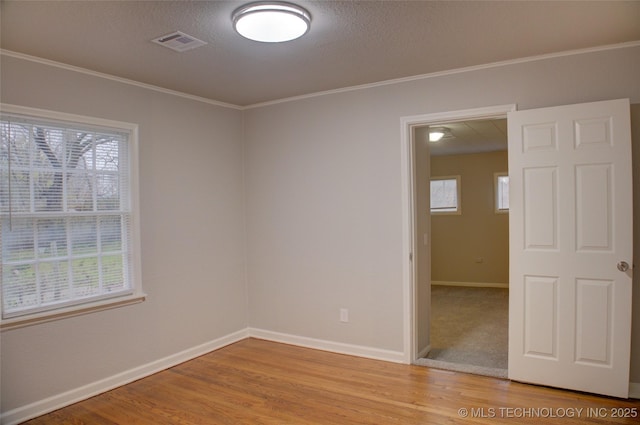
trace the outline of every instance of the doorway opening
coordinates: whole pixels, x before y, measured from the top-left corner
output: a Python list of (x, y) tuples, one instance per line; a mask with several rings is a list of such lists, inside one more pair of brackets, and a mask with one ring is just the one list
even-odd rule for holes
[[(416, 176), (428, 176), (429, 184), (417, 183), (417, 187), (430, 191), (428, 209), (417, 214), (430, 214), (430, 225), (422, 242), (428, 242), (430, 258), (423, 256), (417, 260), (430, 263), (430, 283), (429, 350), (416, 360), (416, 364), (445, 369), (506, 378), (508, 361), (508, 317), (509, 245), (507, 128), (506, 117), (441, 123), (415, 128), (415, 143), (427, 144), (429, 164), (423, 159), (415, 161)], [(439, 140), (433, 140), (434, 133), (444, 134)]]
[(509, 327), (508, 378), (517, 381), (625, 398), (629, 395), (632, 296), (631, 291), (633, 277), (625, 261), (633, 256), (633, 213), (630, 110), (628, 98), (579, 104), (555, 106), (516, 112), (515, 108), (497, 107), (401, 118), (401, 140), (403, 220), (403, 277), (405, 320), (405, 359), (412, 364), (431, 350), (431, 256), (427, 229), (431, 229), (431, 214), (419, 214), (424, 201), (419, 185), (427, 179), (421, 179), (416, 165), (428, 151), (416, 138), (417, 128), (442, 123), (505, 117), (508, 113), (510, 200), (509, 229)]
[[(442, 324), (454, 324), (451, 319), (439, 313), (456, 314), (459, 320), (467, 316), (466, 324), (478, 324), (478, 319), (468, 315), (473, 309), (481, 314), (485, 322), (499, 326), (506, 342), (508, 331), (508, 289), (508, 214), (494, 210), (494, 179), (499, 175), (507, 175), (506, 114), (516, 109), (514, 104), (493, 107), (403, 118), (403, 159), (408, 179), (405, 196), (408, 206), (408, 227), (405, 234), (410, 260), (406, 270), (405, 283), (409, 283), (406, 299), (411, 312), (406, 325), (410, 329), (408, 351), (411, 363), (423, 364), (444, 369), (467, 371), (494, 376), (506, 376), (507, 349), (498, 350), (502, 359), (498, 367), (468, 355), (457, 360), (450, 357), (443, 360), (433, 357), (456, 352), (442, 345), (441, 336), (445, 334), (451, 336), (452, 332), (443, 328)], [(464, 268), (459, 259), (450, 258), (448, 263), (441, 258), (449, 250), (461, 253), (466, 252), (460, 247), (477, 247), (479, 243), (462, 240), (454, 234), (448, 234), (447, 226), (436, 222), (444, 220), (458, 227), (455, 222), (472, 217), (473, 208), (466, 203), (477, 194), (471, 183), (477, 178), (466, 176), (464, 170), (436, 171), (438, 161), (460, 162), (460, 157), (483, 165), (487, 160), (481, 155), (494, 156), (501, 165), (490, 172), (488, 191), (489, 195), (482, 202), (491, 209), (476, 220), (486, 219), (489, 214), (503, 223), (503, 231), (485, 234), (481, 239), (485, 247), (498, 237), (503, 241), (498, 253), (490, 253), (484, 249), (470, 255), (466, 253), (468, 263)], [(453, 177), (457, 177), (461, 190), (459, 211), (447, 211), (442, 214), (431, 214), (430, 181), (432, 177)], [(429, 128), (445, 127), (445, 137), (441, 143), (428, 143)], [(490, 305), (490, 301), (504, 302), (504, 312), (501, 320), (490, 320), (496, 308)], [(451, 275), (447, 277), (439, 274), (440, 266), (458, 273), (466, 268), (473, 278)], [(439, 233), (444, 233), (449, 247), (442, 248)], [(497, 333), (486, 328), (479, 333), (492, 336)], [(463, 300), (470, 301), (469, 311), (464, 312)], [(483, 224), (475, 226), (482, 230), (489, 230), (491, 226)], [(470, 332), (461, 325), (461, 334), (469, 336)], [(495, 272), (497, 262), (502, 262), (501, 272)], [(492, 137), (484, 134), (484, 142), (480, 142), (483, 133), (494, 133)], [(495, 270), (487, 274), (488, 269)]]

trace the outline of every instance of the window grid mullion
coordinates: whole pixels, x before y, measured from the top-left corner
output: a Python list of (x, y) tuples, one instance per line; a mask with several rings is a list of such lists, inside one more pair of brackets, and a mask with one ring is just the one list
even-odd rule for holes
[(120, 236), (122, 253), (121, 254), (123, 266), (121, 272), (121, 278), (127, 288), (130, 284), (129, 279), (129, 260), (130, 241), (128, 237), (129, 233), (129, 214), (123, 214), (123, 211), (130, 211), (131, 205), (131, 193), (128, 189), (131, 182), (119, 177), (124, 173), (121, 173), (123, 167), (128, 172), (130, 165), (129, 145), (122, 140), (118, 143), (120, 151), (127, 152), (126, 156), (118, 158), (118, 178), (120, 202)]
[(34, 160), (34, 156), (36, 152), (37, 147), (35, 145), (34, 134), (34, 126), (30, 125), (29, 128), (29, 143), (28, 141), (29, 149), (29, 168), (30, 168), (28, 176), (29, 176), (29, 204), (30, 202), (29, 211), (31, 212), (35, 212), (35, 190), (34, 183), (35, 179), (34, 174), (35, 171), (33, 165)]
[(62, 188), (61, 187), (62, 193), (61, 195), (62, 199), (62, 203), (61, 208), (62, 212), (67, 212), (68, 199), (67, 198), (67, 179), (69, 178), (67, 170), (67, 165), (69, 154), (67, 149), (70, 136), (71, 138), (71, 130), (65, 128), (65, 136), (62, 151)]
[(102, 249), (101, 226), (101, 221), (102, 221), (100, 216), (96, 216), (96, 221), (97, 243), (97, 251), (98, 285), (99, 293), (102, 294), (103, 292), (103, 285), (102, 262)]
[[(61, 187), (62, 193), (61, 195), (62, 199), (61, 211), (67, 213), (68, 200), (67, 181), (69, 177), (67, 170), (67, 165), (69, 152), (67, 150), (69, 139), (71, 131), (66, 128), (64, 132), (65, 136), (62, 151), (62, 189)], [(71, 256), (72, 254), (71, 249), (71, 227), (70, 218), (65, 218), (65, 229), (67, 241), (67, 268), (69, 299), (74, 299), (73, 286), (73, 274)]]
[(94, 138), (91, 142), (92, 161), (91, 168), (89, 171), (92, 182), (92, 204), (93, 202), (92, 208), (93, 212), (98, 211), (98, 206), (97, 173), (97, 152), (95, 140)]
[(122, 277), (123, 281), (127, 287), (130, 285), (129, 278), (129, 261), (126, 260), (129, 258), (129, 252), (127, 248), (129, 245), (128, 236), (130, 223), (129, 222), (129, 214), (120, 214), (121, 230), (121, 246), (123, 267), (122, 270)]
[(39, 248), (38, 250), (39, 245), (38, 224), (38, 220), (34, 220), (31, 222), (32, 228), (34, 244), (33, 252), (34, 250), (33, 257), (35, 262), (34, 266), (35, 272), (36, 303), (38, 307), (42, 304), (42, 295), (41, 287), (42, 281), (40, 273)]
[[(92, 156), (91, 172), (92, 184), (92, 191), (93, 203), (92, 208), (94, 212), (98, 212), (98, 186), (97, 159), (97, 145), (95, 140), (92, 136), (91, 146)], [(101, 224), (102, 221), (100, 216), (96, 215), (96, 244), (97, 258), (96, 258), (98, 282), (98, 291), (101, 295), (103, 291), (102, 257)]]
[(73, 287), (73, 273), (72, 254), (72, 250), (71, 223), (71, 217), (65, 217), (65, 228), (67, 243), (67, 270), (68, 282), (67, 286), (69, 293), (69, 298), (72, 299), (74, 298)]

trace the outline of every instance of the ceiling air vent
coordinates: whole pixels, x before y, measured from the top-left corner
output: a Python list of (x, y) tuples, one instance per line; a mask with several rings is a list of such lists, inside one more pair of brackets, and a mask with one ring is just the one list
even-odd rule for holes
[(207, 44), (207, 43), (187, 34), (177, 31), (172, 33), (162, 36), (152, 40), (154, 42), (161, 45), (176, 51), (182, 52), (196, 48)]

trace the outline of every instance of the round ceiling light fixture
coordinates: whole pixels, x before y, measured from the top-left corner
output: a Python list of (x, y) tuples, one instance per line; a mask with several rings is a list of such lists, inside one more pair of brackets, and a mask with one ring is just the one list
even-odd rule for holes
[(311, 17), (308, 11), (303, 8), (291, 3), (274, 1), (276, 2), (258, 2), (247, 4), (235, 10), (232, 15), (232, 21), (235, 30), (244, 37), (255, 41), (271, 43), (285, 42), (296, 39), (307, 33), (310, 27)]

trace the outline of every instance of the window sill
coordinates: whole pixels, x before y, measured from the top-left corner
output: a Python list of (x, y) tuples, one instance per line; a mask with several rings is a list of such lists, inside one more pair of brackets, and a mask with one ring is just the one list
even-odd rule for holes
[(437, 216), (456, 215), (462, 215), (461, 209), (457, 211), (432, 211), (429, 213), (433, 216)]
[(115, 299), (105, 300), (89, 304), (51, 311), (33, 314), (25, 316), (6, 319), (0, 321), (0, 331), (4, 331), (63, 319), (125, 306), (136, 304), (143, 302), (146, 298), (146, 294), (134, 294), (128, 296)]

